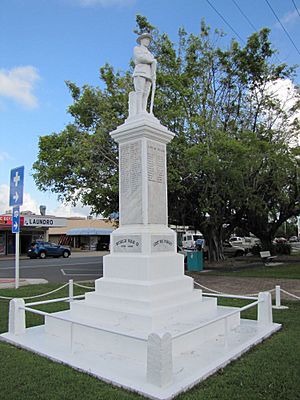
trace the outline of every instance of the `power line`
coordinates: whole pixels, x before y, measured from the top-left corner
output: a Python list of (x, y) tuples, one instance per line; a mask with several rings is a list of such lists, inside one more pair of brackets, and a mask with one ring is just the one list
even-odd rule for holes
[[(255, 27), (251, 20), (249, 18), (243, 11), (236, 1), (234, 0), (232, 0), (232, 1), (238, 9), (240, 12), (242, 14), (254, 31), (258, 31), (257, 27)], [(283, 63), (282, 62), (278, 56), (276, 55), (278, 54), (274, 54), (274, 55), (276, 59), (279, 63)]]
[[(209, 0), (206, 0), (208, 3), (220, 17), (229, 27), (244, 44), (247, 43), (241, 37), (234, 29), (229, 22), (226, 21), (226, 20), (220, 12), (213, 6)], [(254, 25), (249, 18), (243, 11), (235, 0), (232, 0), (232, 1), (238, 9), (240, 12), (248, 22), (250, 25), (254, 30), (254, 31), (258, 31), (258, 30)], [(280, 64), (282, 62), (276, 54), (274, 54), (275, 57)]]
[(300, 18), (300, 13), (298, 7), (296, 5), (294, 0), (292, 0), (292, 2)]
[(233, 2), (240, 12), (248, 22), (250, 25), (254, 30), (255, 31), (257, 31), (257, 29), (248, 17), (243, 11), (235, 0), (232, 0), (232, 2)]
[(223, 16), (212, 4), (209, 0), (206, 0), (207, 2), (220, 17), (224, 22), (234, 33), (243, 43), (245, 43), (244, 39), (238, 34), (229, 22), (227, 22), (227, 21)]
[(275, 17), (279, 23), (289, 39), (300, 56), (300, 51), (289, 34), (282, 23), (279, 18), (270, 4), (268, 0), (265, 0), (265, 1), (268, 5)]

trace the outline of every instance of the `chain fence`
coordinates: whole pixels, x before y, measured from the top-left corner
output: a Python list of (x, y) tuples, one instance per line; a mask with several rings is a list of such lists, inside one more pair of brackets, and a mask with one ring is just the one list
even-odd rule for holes
[[(57, 288), (46, 293), (44, 293), (37, 295), (26, 297), (19, 297), (21, 298), (25, 300), (35, 299), (48, 296), (59, 291), (60, 291), (66, 287), (73, 287), (73, 285), (83, 289), (92, 290), (96, 289), (92, 286), (88, 286), (75, 282), (73, 284), (73, 280), (70, 280), (70, 281), (63, 285)], [(208, 287), (203, 285), (196, 281), (194, 281), (194, 284), (212, 293), (223, 295), (227, 294), (229, 294), (224, 292), (212, 289)], [(300, 297), (281, 288), (280, 287), (280, 291), (293, 298), (300, 301)], [(0, 300), (11, 300), (18, 297), (14, 296), (15, 297), (0, 296)], [(257, 296), (259, 292), (255, 292), (257, 293), (245, 294), (237, 294), (240, 296)], [(277, 288), (273, 288), (268, 290), (263, 290), (271, 293), (275, 291), (276, 289)]]

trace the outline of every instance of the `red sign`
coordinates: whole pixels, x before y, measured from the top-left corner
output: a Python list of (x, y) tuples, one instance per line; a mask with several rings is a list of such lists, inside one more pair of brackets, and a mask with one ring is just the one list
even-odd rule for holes
[[(0, 215), (0, 226), (11, 226), (12, 224), (12, 216), (10, 215)], [(20, 219), (20, 225), (24, 225), (24, 216), (21, 216)]]

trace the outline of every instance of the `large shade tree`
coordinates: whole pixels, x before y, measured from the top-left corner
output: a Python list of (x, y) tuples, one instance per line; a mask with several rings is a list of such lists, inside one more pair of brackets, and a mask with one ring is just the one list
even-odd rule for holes
[[(299, 109), (299, 95), (294, 93), (294, 101), (283, 103), (272, 88), (274, 83), (281, 79), (292, 78), (294, 69), (284, 64), (277, 65), (272, 62), (274, 54), (268, 35), (268, 29), (264, 29), (250, 36), (245, 46), (241, 47), (234, 39), (227, 47), (221, 48), (223, 33), (217, 31), (212, 34), (203, 21), (199, 35), (187, 34), (184, 29), (179, 29), (177, 45), (173, 44), (167, 34), (161, 34), (143, 17), (137, 16), (138, 31), (152, 31), (154, 38), (151, 49), (158, 61), (157, 86), (154, 113), (176, 136), (168, 148), (169, 219), (172, 223), (191, 226), (203, 232), (209, 245), (211, 259), (222, 259), (222, 242), (224, 235), (224, 227), (231, 229), (238, 225), (256, 234), (267, 247), (279, 226), (289, 217), (298, 213), (299, 201), (299, 189), (297, 146), (292, 151), (288, 144), (299, 131), (299, 122), (296, 116)], [(99, 70), (103, 89), (86, 85), (80, 88), (74, 83), (66, 82), (74, 101), (68, 110), (75, 120), (61, 132), (40, 137), (38, 158), (34, 165), (34, 177), (40, 190), (51, 190), (59, 195), (61, 199), (91, 205), (93, 212), (107, 216), (118, 209), (118, 154), (116, 145), (108, 134), (126, 119), (128, 94), (132, 89), (132, 64), (126, 73), (116, 72), (113, 67), (107, 64)]]

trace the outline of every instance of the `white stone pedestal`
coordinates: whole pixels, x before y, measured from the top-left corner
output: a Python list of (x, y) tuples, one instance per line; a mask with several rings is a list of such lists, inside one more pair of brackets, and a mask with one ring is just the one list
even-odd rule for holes
[[(96, 318), (109, 324), (117, 322), (122, 329), (133, 327), (147, 335), (162, 329), (167, 330), (174, 321), (184, 321), (209, 312), (209, 306), (203, 307), (201, 292), (193, 290), (193, 280), (184, 275), (184, 264), (182, 255), (177, 254), (176, 233), (167, 227), (167, 188), (166, 145), (174, 136), (154, 117), (148, 114), (140, 114), (119, 127), (110, 135), (119, 143), (120, 187), (120, 227), (111, 234), (111, 254), (104, 257), (104, 276), (96, 282), (96, 292), (87, 294), (84, 304), (73, 303), (71, 309), (72, 314), (88, 315), (91, 307), (97, 307)], [(213, 304), (213, 299), (206, 302)]]
[(273, 323), (270, 296), (266, 293), (259, 296), (258, 321), (241, 320), (239, 309), (218, 306), (216, 298), (204, 297), (201, 290), (194, 290), (192, 279), (184, 275), (184, 257), (177, 253), (176, 233), (167, 227), (167, 190), (166, 145), (174, 136), (150, 114), (141, 114), (130, 119), (111, 134), (119, 144), (120, 188), (120, 227), (111, 234), (111, 254), (104, 257), (103, 277), (95, 282), (95, 292), (86, 293), (84, 301), (71, 301), (69, 310), (45, 316), (45, 325), (25, 330), (24, 314), (22, 301), (11, 303), (10, 332), (2, 336), (3, 339), (92, 374), (111, 383), (133, 390), (155, 399), (170, 399), (208, 376), (281, 327)]

